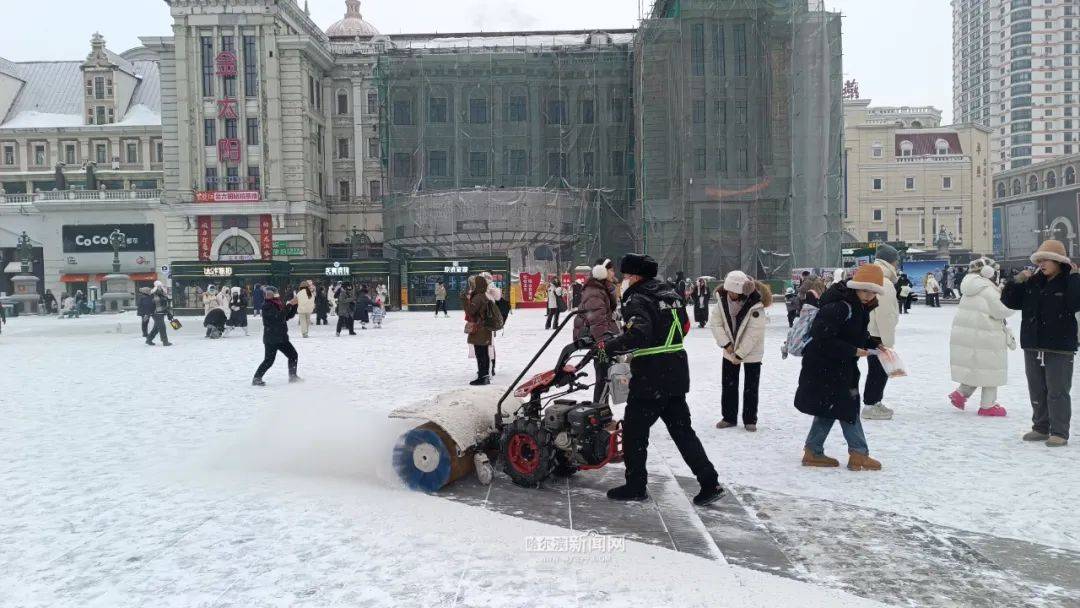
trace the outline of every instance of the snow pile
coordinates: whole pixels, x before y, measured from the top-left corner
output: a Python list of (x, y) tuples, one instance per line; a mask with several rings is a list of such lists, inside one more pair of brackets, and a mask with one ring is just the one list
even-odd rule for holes
[(130, 108), (122, 120), (116, 123), (121, 126), (161, 126), (161, 117), (160, 113), (143, 104), (136, 104)]
[(6, 129), (39, 128), (59, 128), (84, 126), (82, 115), (76, 115), (49, 113), (34, 111), (22, 111), (10, 120), (0, 125)]

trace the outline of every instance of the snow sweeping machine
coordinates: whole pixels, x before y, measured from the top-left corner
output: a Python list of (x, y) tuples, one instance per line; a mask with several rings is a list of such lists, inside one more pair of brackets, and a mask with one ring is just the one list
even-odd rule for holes
[[(612, 362), (608, 384), (599, 403), (565, 398), (581, 390), (592, 389), (594, 385), (583, 381), (588, 375), (583, 370), (598, 354), (591, 340), (573, 341), (562, 349), (553, 369), (523, 380), (533, 366), (579, 312), (572, 312), (558, 327), (508, 388), (486, 386), (449, 392), (393, 411), (391, 417), (425, 422), (400, 436), (393, 452), (393, 466), (403, 482), (411, 489), (434, 492), (474, 472), (481, 483), (487, 485), (493, 480), (496, 466), (500, 466), (515, 484), (526, 487), (537, 487), (550, 475), (567, 476), (581, 470), (597, 469), (622, 459), (622, 423), (614, 419), (608, 396), (615, 405), (625, 403), (630, 375), (627, 362)], [(520, 403), (512, 412), (507, 402), (511, 395)]]

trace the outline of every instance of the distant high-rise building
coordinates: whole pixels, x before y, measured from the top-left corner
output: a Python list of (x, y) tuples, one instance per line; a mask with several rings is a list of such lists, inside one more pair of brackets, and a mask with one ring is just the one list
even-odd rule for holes
[(1080, 81), (1080, 43), (1080, 32), (1074, 33), (1074, 27), (1080, 26), (1080, 8), (1074, 0), (952, 0), (953, 18), (953, 69), (954, 121), (958, 123), (981, 123), (993, 129), (991, 141), (992, 169), (997, 172), (1020, 167), (1080, 151), (1080, 120), (1077, 96)]

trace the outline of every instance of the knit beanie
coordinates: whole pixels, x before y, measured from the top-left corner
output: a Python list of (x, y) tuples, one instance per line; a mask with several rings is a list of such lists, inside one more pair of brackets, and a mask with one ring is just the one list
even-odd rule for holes
[(857, 269), (852, 279), (845, 284), (849, 289), (870, 291), (880, 295), (885, 293), (884, 282), (884, 274), (882, 268), (874, 264), (865, 264)]
[(882, 244), (877, 247), (875, 255), (875, 259), (884, 261), (895, 267), (899, 260), (899, 253), (895, 248), (887, 244)]

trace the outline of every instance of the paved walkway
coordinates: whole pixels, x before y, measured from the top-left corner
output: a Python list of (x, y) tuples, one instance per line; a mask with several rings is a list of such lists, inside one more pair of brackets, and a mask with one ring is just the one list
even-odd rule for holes
[(889, 604), (926, 607), (1080, 607), (1080, 553), (1014, 540), (957, 530), (904, 516), (834, 502), (795, 497), (748, 487), (730, 487), (725, 499), (707, 508), (695, 508), (689, 500), (698, 490), (696, 481), (650, 469), (650, 502), (621, 504), (608, 501), (603, 491), (622, 482), (622, 468), (615, 466), (562, 479), (552, 479), (540, 489), (521, 489), (500, 474), (489, 488), (471, 478), (452, 485), (440, 496), (506, 514), (577, 530), (613, 535), (783, 576), (833, 587)]

